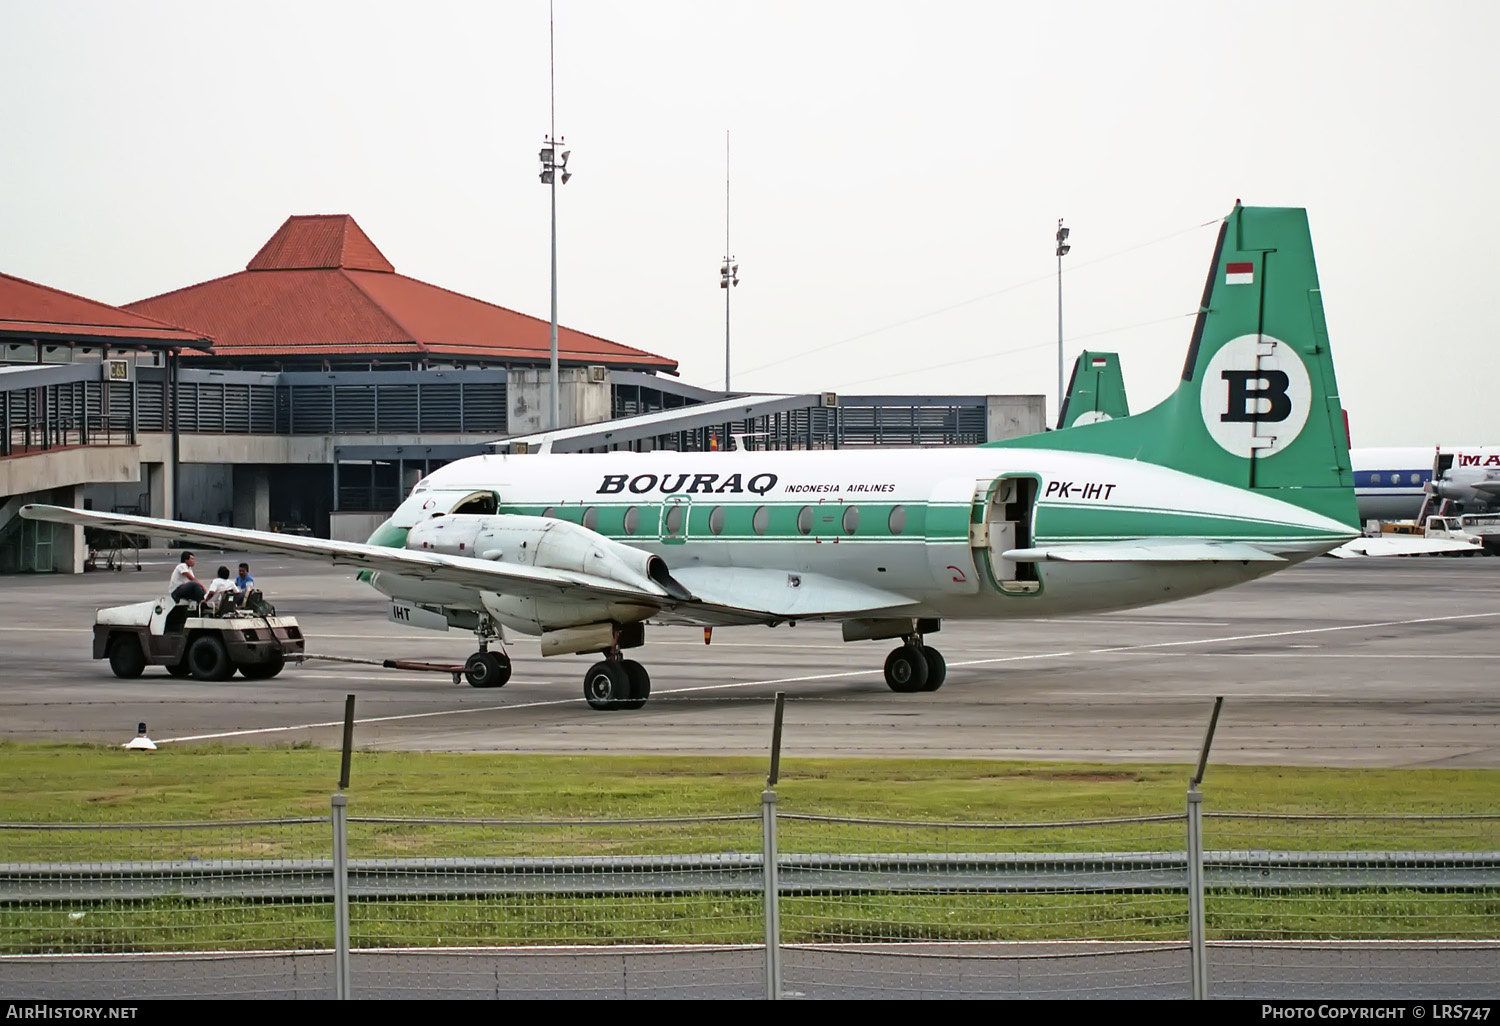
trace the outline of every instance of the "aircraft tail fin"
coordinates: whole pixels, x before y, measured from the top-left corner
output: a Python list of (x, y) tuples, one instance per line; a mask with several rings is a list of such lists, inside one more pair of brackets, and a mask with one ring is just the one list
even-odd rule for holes
[(1064, 449), (1133, 458), (1264, 493), (1357, 527), (1347, 430), (1334, 373), (1306, 210), (1298, 208), (1245, 207), (1237, 204), (1222, 225), (1179, 387), (1166, 400), (1142, 414), (1090, 425), (1084, 430), (1007, 440), (996, 445)]
[(1130, 416), (1119, 356), (1114, 353), (1085, 351), (1076, 359), (1059, 415), (1058, 429)]

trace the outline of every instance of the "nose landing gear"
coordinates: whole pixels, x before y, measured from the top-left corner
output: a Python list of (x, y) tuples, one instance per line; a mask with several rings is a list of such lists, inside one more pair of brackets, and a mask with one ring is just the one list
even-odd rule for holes
[(499, 630), (490, 618), (484, 616), (475, 632), (479, 640), (479, 650), (469, 657), (464, 664), (464, 677), (471, 686), (477, 688), (489, 688), (502, 687), (510, 680), (513, 665), (503, 648), (492, 652), (488, 647), (490, 642), (502, 640)]

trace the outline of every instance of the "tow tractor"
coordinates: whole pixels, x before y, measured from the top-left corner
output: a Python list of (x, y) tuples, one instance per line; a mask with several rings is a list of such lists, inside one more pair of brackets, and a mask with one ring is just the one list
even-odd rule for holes
[(305, 641), (294, 617), (275, 615), (274, 609), (264, 606), (216, 612), (203, 602), (176, 602), (164, 596), (157, 599), (98, 610), (94, 629), (93, 658), (107, 659), (114, 674), (121, 678), (139, 678), (147, 665), (163, 665), (171, 675), (207, 681), (227, 681), (237, 669), (246, 679), (259, 680), (276, 677), (288, 661), (303, 659)]

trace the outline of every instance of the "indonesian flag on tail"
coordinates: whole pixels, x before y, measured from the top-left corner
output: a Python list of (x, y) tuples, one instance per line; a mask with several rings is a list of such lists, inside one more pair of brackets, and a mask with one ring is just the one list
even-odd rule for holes
[(1103, 357), (1093, 357), (1091, 360), (1091, 367), (1098, 368), (1106, 367), (1108, 360)]
[(1226, 265), (1226, 284), (1231, 285), (1253, 284), (1254, 276), (1254, 264), (1250, 262), (1233, 262)]

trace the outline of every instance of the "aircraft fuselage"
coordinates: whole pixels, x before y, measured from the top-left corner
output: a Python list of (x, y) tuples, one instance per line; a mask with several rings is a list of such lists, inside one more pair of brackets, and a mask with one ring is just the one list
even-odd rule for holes
[[(820, 575), (894, 593), (909, 600), (899, 615), (972, 619), (1051, 616), (1174, 600), (1246, 581), (1285, 564), (1230, 560), (1212, 563), (1016, 562), (1002, 553), (1051, 544), (1165, 537), (1250, 542), (1293, 562), (1330, 550), (1351, 536), (1350, 528), (1315, 513), (1253, 492), (1137, 461), (1062, 451), (973, 449), (481, 456), (458, 461), (430, 474), (370, 540), (375, 544), (404, 545), (410, 528), (435, 514), (462, 514), (466, 508), (567, 520), (660, 557), (676, 572), (696, 568), (751, 568)], [(474, 589), (375, 574), (371, 583), (391, 597), (432, 605), (494, 608)]]

